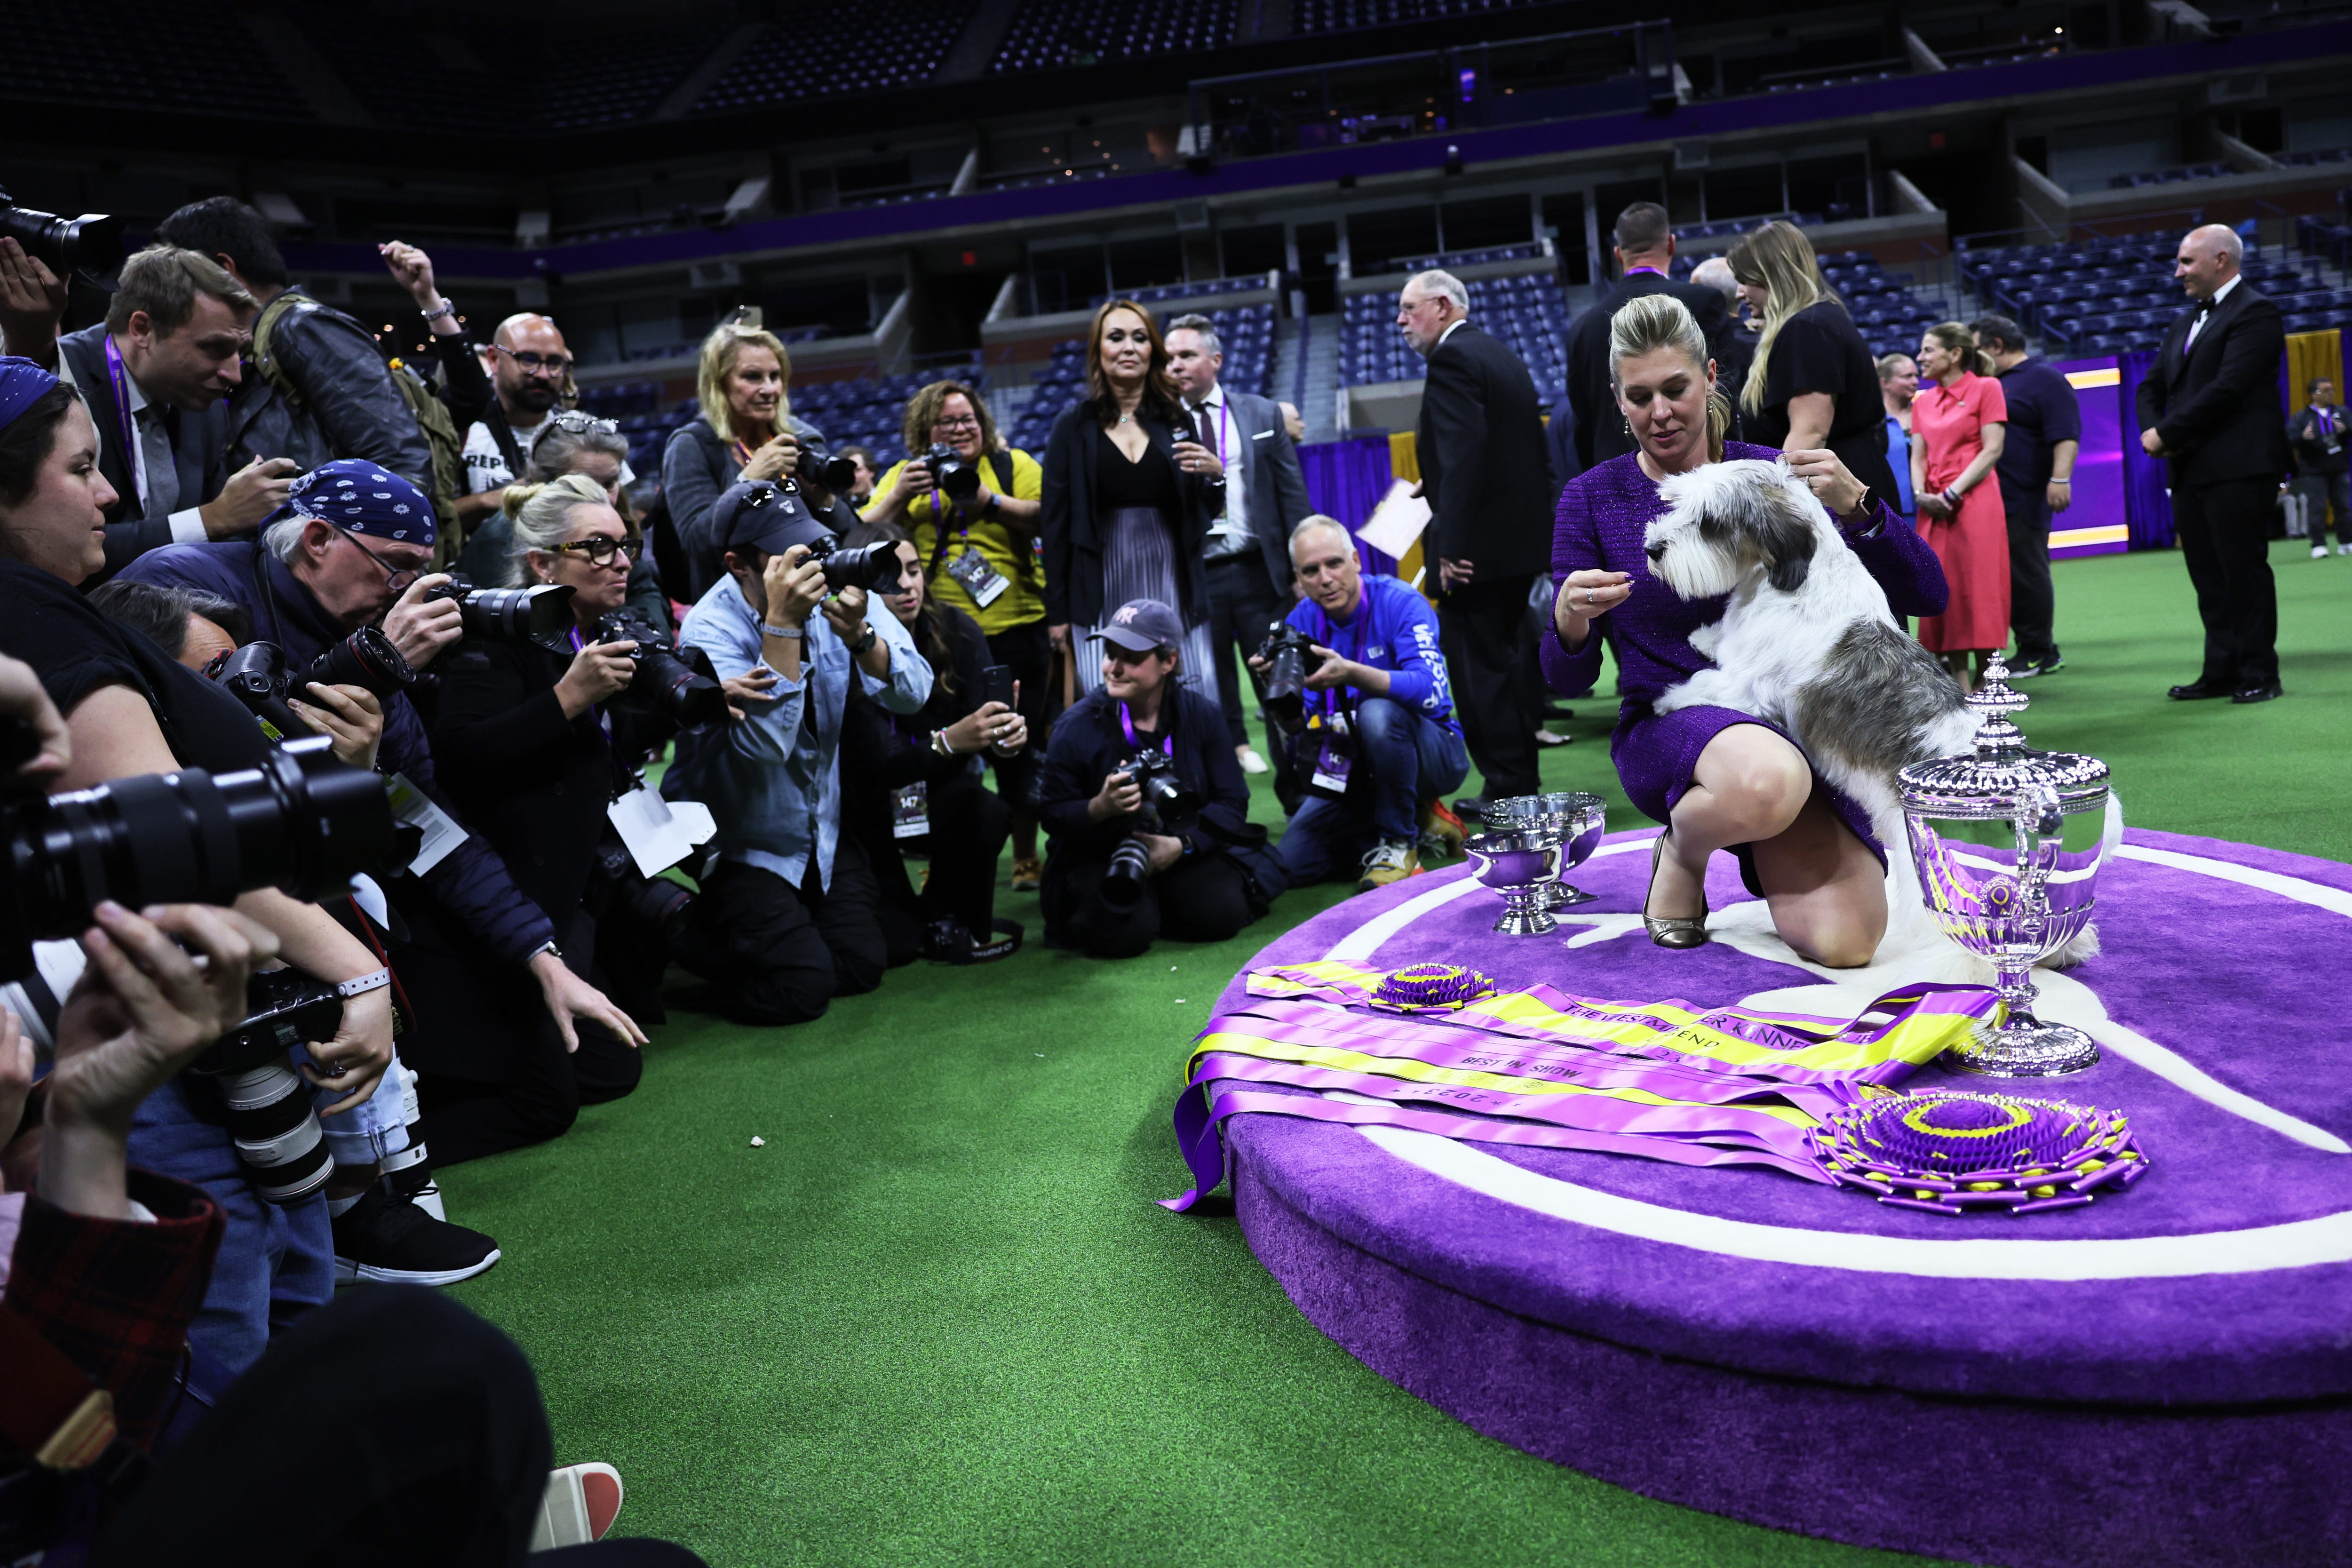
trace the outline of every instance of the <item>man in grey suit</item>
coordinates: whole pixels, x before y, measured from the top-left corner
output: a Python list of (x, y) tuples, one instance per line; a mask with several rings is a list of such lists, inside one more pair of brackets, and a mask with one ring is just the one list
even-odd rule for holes
[(39, 261), (7, 243), (8, 309), (0, 316), (8, 351), (51, 367), (77, 387), (98, 430), (100, 470), (120, 498), (106, 515), (106, 573), (110, 575), (143, 552), (176, 542), (200, 542), (249, 533), (285, 500), (299, 465), (280, 458), (259, 458), (233, 473), (229, 470), (226, 395), (238, 385), (257, 306), (253, 297), (214, 260), (168, 245), (150, 247), (125, 261), (104, 322), (58, 338), (66, 294)]
[[(1246, 773), (1265, 773), (1268, 764), (1250, 745), (1234, 663), (1234, 647), (1238, 642), (1245, 658), (1256, 651), (1271, 624), (1285, 617), (1295, 599), (1288, 546), (1290, 530), (1311, 511), (1296, 448), (1278, 405), (1270, 399), (1226, 389), (1218, 383), (1223, 362), (1221, 343), (1210, 318), (1193, 313), (1175, 319), (1166, 335), (1171, 374), (1205, 445), (1216, 450), (1226, 469), (1227, 514), (1213, 524), (1206, 547), (1211, 633), (1216, 651), (1221, 699), (1231, 740)], [(1286, 748), (1267, 720), (1278, 795), (1287, 788), (1291, 772)]]

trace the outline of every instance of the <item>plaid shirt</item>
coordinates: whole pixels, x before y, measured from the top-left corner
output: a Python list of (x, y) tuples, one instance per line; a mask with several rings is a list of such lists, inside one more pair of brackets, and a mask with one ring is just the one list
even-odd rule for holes
[(197, 1187), (136, 1169), (129, 1173), (129, 1195), (158, 1216), (155, 1224), (103, 1220), (71, 1213), (34, 1194), (28, 1198), (6, 1285), (5, 1300), (112, 1397), (121, 1436), (143, 1449), (152, 1442), (166, 1415), (189, 1324), (202, 1304), (225, 1224), (222, 1213)]

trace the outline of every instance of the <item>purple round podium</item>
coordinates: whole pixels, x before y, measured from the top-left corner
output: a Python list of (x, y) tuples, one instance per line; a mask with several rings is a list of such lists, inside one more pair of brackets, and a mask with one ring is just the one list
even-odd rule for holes
[[(1632, 1489), (1706, 1510), (1859, 1544), (2031, 1568), (2342, 1563), (2352, 1559), (2352, 867), (2239, 845), (2133, 830), (2101, 879), (2103, 954), (2069, 975), (2042, 974), (2042, 1016), (2090, 1029), (2105, 1059), (2076, 1078), (2004, 1085), (1928, 1068), (1906, 1087), (1966, 1086), (2074, 1100), (2127, 1112), (2152, 1166), (2146, 1180), (2086, 1207), (2026, 1216), (1925, 1215), (1756, 1168), (1695, 1169), (1605, 1154), (1457, 1142), (1411, 1131), (1244, 1114), (1227, 1124), (1237, 1215), (1250, 1245), (1308, 1320), (1377, 1373), (1490, 1436)], [(1765, 1001), (1852, 1012), (1910, 974), (1895, 966), (1834, 975), (1796, 961), (1718, 857), (1710, 944), (1679, 953), (1651, 945), (1639, 922), (1652, 830), (1615, 837), (1571, 878), (1599, 899), (1566, 912), (1551, 937), (1494, 935), (1499, 900), (1456, 868), (1351, 900), (1283, 936), (1254, 965), (1339, 957), (1385, 969), (1429, 960), (1475, 965), (1510, 987), (1545, 981), (1572, 994), (1622, 1000)]]

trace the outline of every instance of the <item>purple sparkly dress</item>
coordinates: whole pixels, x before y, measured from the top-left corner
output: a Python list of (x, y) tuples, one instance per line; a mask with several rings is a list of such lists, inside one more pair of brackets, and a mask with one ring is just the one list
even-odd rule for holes
[[(1582, 650), (1571, 653), (1553, 635), (1543, 639), (1540, 657), (1547, 681), (1555, 691), (1571, 697), (1590, 694), (1600, 673), (1602, 638), (1615, 650), (1622, 687), (1621, 718), (1612, 739), (1612, 756), (1630, 801), (1646, 815), (1664, 823), (1689, 784), (1698, 756), (1717, 732), (1735, 724), (1759, 724), (1787, 737), (1785, 730), (1756, 716), (1718, 706), (1689, 707), (1660, 716), (1650, 708), (1654, 697), (1710, 664), (1688, 643), (1691, 632), (1721, 617), (1726, 598), (1684, 601), (1649, 574), (1643, 545), (1646, 526), (1665, 510), (1655, 487), (1633, 453), (1595, 466), (1565, 486), (1556, 514), (1553, 556), (1554, 586), (1573, 571), (1599, 569), (1630, 574), (1633, 592), (1626, 601), (1599, 618)], [(1916, 617), (1943, 612), (1948, 594), (1935, 553), (1882, 500), (1874, 531), (1844, 531), (1843, 537), (1885, 592), (1895, 614)], [(1885, 856), (1861, 805), (1823, 782), (1817, 771), (1813, 778), (1845, 824), (1885, 862)], [(1727, 442), (1725, 458), (1774, 459), (1778, 450)], [(1740, 854), (1743, 880), (1760, 896), (1748, 855)]]

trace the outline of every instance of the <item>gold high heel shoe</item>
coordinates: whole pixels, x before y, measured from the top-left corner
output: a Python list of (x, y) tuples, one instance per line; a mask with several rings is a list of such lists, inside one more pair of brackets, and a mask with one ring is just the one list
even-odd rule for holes
[[(1650, 938), (1658, 946), (1672, 949), (1690, 949), (1708, 942), (1706, 912), (1698, 917), (1654, 918), (1647, 914), (1647, 894), (1646, 889), (1642, 917)], [(1653, 886), (1668, 834), (1663, 831), (1654, 842), (1652, 878)]]

